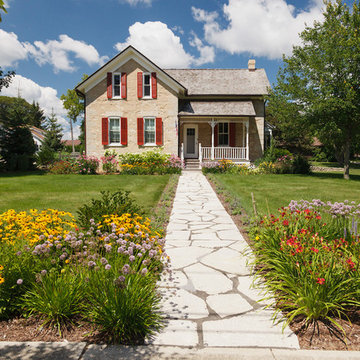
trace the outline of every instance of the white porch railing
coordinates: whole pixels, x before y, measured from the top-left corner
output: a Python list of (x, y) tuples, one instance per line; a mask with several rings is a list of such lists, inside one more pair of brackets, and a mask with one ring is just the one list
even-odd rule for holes
[[(217, 160), (221, 159), (240, 160), (245, 160), (247, 159), (246, 152), (247, 148), (245, 147), (214, 147), (214, 159)], [(210, 160), (211, 158), (211, 147), (201, 147), (201, 156), (202, 160)]]

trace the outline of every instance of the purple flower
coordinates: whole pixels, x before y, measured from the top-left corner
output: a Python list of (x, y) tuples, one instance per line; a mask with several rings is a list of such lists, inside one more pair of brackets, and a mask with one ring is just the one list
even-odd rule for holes
[(105, 270), (110, 270), (111, 269), (111, 265), (110, 264), (106, 264), (105, 266)]
[(147, 268), (143, 268), (141, 272), (141, 273), (144, 277), (148, 272), (148, 269)]
[(135, 260), (135, 256), (131, 255), (129, 258), (129, 261), (132, 262)]
[(121, 276), (118, 277), (118, 281), (120, 282), (124, 282), (125, 281), (125, 277), (121, 275)]
[(89, 261), (88, 264), (89, 267), (91, 268), (95, 266), (97, 264), (93, 261)]
[(23, 284), (23, 280), (22, 279), (18, 279), (17, 281), (17, 285), (19, 285)]
[(103, 265), (107, 264), (108, 263), (107, 259), (103, 257), (104, 258), (100, 258), (102, 259), (100, 260)]
[(41, 275), (44, 276), (47, 274), (47, 269), (46, 271), (45, 269), (41, 271)]
[(124, 274), (128, 274), (130, 271), (130, 266), (127, 264), (125, 264), (122, 269), (122, 271)]

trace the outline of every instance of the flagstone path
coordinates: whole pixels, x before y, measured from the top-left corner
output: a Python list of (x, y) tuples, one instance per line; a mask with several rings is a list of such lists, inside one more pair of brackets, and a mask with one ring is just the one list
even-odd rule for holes
[(160, 284), (163, 297), (163, 310), (167, 317), (167, 326), (151, 343), (159, 345), (206, 347), (262, 347), (299, 349), (299, 344), (296, 336), (287, 326), (282, 333), (282, 323), (274, 324), (271, 318), (273, 310), (263, 308), (267, 304), (258, 302), (263, 296), (260, 291), (251, 287), (253, 280), (251, 269), (247, 264), (251, 254), (243, 237), (217, 197), (204, 175), (200, 172), (184, 171), (180, 177), (166, 236), (166, 251), (171, 259), (173, 281), (165, 277)]

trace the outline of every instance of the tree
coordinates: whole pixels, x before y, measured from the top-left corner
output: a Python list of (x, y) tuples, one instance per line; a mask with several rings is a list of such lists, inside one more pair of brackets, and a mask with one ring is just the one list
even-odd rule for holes
[[(8, 87), (12, 79), (12, 78), (15, 74), (15, 72), (13, 71), (8, 71), (5, 75), (0, 66), (0, 92), (3, 87)], [(4, 5), (4, 1), (2, 0), (0, 0), (0, 23), (2, 20), (1, 11), (4, 11), (2, 12), (7, 13), (7, 11)]]
[[(3, 0), (0, 0), (0, 11), (3, 11), (5, 13), (7, 13), (7, 11), (5, 7), (4, 2)], [(1, 12), (0, 13), (0, 23), (2, 20)]]
[(288, 112), (287, 117), (292, 119), (298, 127), (307, 127), (323, 144), (332, 146), (344, 159), (344, 178), (349, 179), (350, 155), (351, 147), (360, 140), (360, 18), (359, 1), (355, 1), (351, 10), (342, 1), (338, 0), (334, 4), (325, 0), (324, 22), (314, 22), (313, 27), (307, 27), (300, 35), (303, 42), (301, 46), (294, 46), (292, 55), (288, 57), (283, 57), (284, 65), (278, 72), (277, 83), (270, 96), (270, 102), (281, 104), (273, 107), (273, 111), (277, 111), (283, 115)]
[(47, 118), (46, 129), (46, 134), (42, 143), (39, 151), (37, 154), (37, 162), (40, 164), (47, 164), (52, 162), (55, 157), (55, 153), (63, 149), (63, 145), (61, 141), (62, 137), (62, 127), (58, 122), (55, 114), (53, 110), (52, 111), (51, 116)]
[[(34, 159), (36, 148), (33, 138), (28, 125), (29, 115), (22, 106), (17, 106), (16, 102), (10, 107), (4, 108), (0, 108), (1, 129), (0, 130), (0, 143), (1, 145), (0, 154), (6, 162), (6, 166), (8, 170), (27, 170), (33, 167)], [(18, 99), (19, 103), (23, 99)]]
[[(67, 111), (67, 115), (70, 121), (70, 126), (72, 146), (72, 151), (75, 152), (75, 149), (73, 135), (73, 125), (77, 120), (79, 116), (83, 115), (84, 111), (84, 107), (83, 98), (79, 97), (75, 90), (71, 89), (68, 89), (66, 94), (61, 95), (61, 100), (63, 101), (63, 105), (64, 107)], [(86, 79), (89, 76), (85, 74), (82, 77), (82, 81)]]
[[(45, 120), (44, 111), (40, 108), (38, 103), (33, 102), (32, 104), (28, 103), (24, 98), (17, 97), (0, 96), (0, 109), (6, 110), (11, 108), (14, 106), (21, 107), (22, 111), (27, 114), (25, 118), (28, 125), (32, 125), (39, 128), (43, 128), (43, 123)], [(1, 123), (1, 116), (0, 121)]]

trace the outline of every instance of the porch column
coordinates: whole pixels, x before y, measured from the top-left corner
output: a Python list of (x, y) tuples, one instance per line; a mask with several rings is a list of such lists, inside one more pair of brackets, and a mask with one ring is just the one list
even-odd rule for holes
[(211, 160), (214, 160), (214, 129), (217, 123), (213, 118), (210, 122), (208, 122), (212, 129), (211, 142)]
[(249, 160), (249, 118), (245, 124), (246, 130), (246, 160)]

